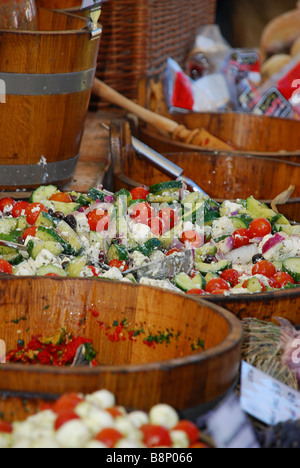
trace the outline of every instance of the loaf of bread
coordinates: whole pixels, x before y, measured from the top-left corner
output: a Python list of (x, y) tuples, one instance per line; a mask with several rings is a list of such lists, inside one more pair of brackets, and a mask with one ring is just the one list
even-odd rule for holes
[(288, 12), (272, 20), (266, 27), (262, 35), (261, 42), (261, 51), (263, 60), (275, 54), (290, 53), (291, 48), (295, 42), (300, 36), (300, 8)]
[(262, 65), (261, 69), (261, 73), (264, 80), (268, 79), (269, 78), (280, 71), (281, 70), (290, 62), (292, 58), (290, 55), (286, 54), (276, 54), (271, 57), (265, 61)]

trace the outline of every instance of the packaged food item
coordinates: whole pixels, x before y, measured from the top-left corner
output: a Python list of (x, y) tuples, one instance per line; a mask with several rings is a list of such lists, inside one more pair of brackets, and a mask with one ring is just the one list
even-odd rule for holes
[(285, 67), (278, 73), (274, 75), (268, 80), (258, 89), (262, 97), (254, 109), (254, 113), (261, 115), (267, 115), (288, 118), (300, 118), (300, 56), (298, 55)]

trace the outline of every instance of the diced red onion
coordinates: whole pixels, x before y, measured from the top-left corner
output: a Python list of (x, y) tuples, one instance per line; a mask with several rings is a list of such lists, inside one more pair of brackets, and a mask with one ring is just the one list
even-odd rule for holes
[(219, 243), (218, 250), (218, 255), (220, 252), (224, 255), (225, 255), (233, 250), (234, 246), (234, 241), (232, 236), (228, 237), (221, 242)]
[(105, 202), (109, 203), (113, 203), (114, 201), (115, 200), (113, 196), (109, 195), (110, 196), (105, 196), (104, 201), (105, 199)]
[(176, 249), (180, 250), (184, 248), (184, 245), (180, 242), (178, 238), (174, 237), (171, 242), (171, 249)]
[(278, 233), (277, 233), (272, 237), (263, 245), (262, 249), (262, 253), (263, 255), (272, 248), (279, 244), (286, 239), (284, 237)]
[(246, 264), (250, 263), (254, 255), (255, 255), (259, 253), (257, 244), (250, 244), (233, 250), (232, 251), (225, 255), (225, 259), (230, 261), (234, 264), (246, 265)]
[(263, 241), (263, 237), (255, 237), (257, 238), (250, 239), (250, 243), (255, 244), (259, 244)]

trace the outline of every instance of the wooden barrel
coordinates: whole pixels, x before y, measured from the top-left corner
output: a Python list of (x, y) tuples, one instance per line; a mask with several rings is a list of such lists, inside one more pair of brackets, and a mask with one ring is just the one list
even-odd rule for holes
[(78, 159), (86, 114), (88, 109), (97, 60), (100, 38), (91, 39), (90, 31), (85, 28), (87, 19), (65, 13), (39, 8), (38, 13), (38, 31), (0, 31), (0, 79), (6, 88), (6, 104), (1, 104), (0, 121), (0, 188), (26, 188), (48, 183), (62, 185), (72, 178)]
[[(22, 419), (28, 411), (36, 409), (36, 402), (51, 400), (66, 392), (81, 392), (85, 394), (104, 388), (110, 390), (116, 395), (118, 403), (129, 409), (149, 410), (155, 403), (168, 403), (179, 411), (185, 411), (214, 401), (222, 396), (234, 386), (238, 377), (243, 330), (240, 321), (232, 314), (215, 305), (196, 301), (183, 295), (148, 287), (125, 283), (88, 279), (19, 278), (0, 278), (0, 338), (6, 342), (7, 349), (15, 348), (19, 339), (28, 343), (32, 335), (53, 336), (63, 328), (74, 336), (84, 336), (92, 340), (94, 348), (98, 351), (99, 367), (62, 368), (46, 366), (11, 364), (0, 365), (0, 411), (8, 419)], [(123, 332), (124, 340), (115, 341), (106, 336), (114, 333), (113, 327), (125, 320), (128, 325)], [(149, 336), (168, 334), (170, 339), (153, 347), (144, 343)], [(129, 339), (128, 330), (142, 330), (135, 339)], [(205, 351), (197, 347), (198, 340), (204, 340)], [(21, 403), (26, 399), (27, 411)]]
[(71, 8), (76, 7), (80, 8), (82, 4), (82, 0), (36, 0), (36, 3), (37, 7), (41, 7), (53, 9), (67, 9)]
[[(229, 153), (202, 153), (194, 152), (169, 152), (164, 154), (169, 159), (184, 170), (184, 175), (192, 179), (207, 193), (213, 198), (221, 201), (225, 199), (233, 200), (239, 198), (244, 199), (251, 195), (268, 203), (291, 185), (295, 185), (295, 190), (290, 200), (285, 204), (279, 207), (280, 211), (294, 221), (300, 221), (300, 164), (267, 157), (240, 155)], [(105, 178), (105, 183), (111, 186), (114, 191), (126, 186), (128, 189), (141, 184), (150, 185), (158, 183), (164, 180), (169, 180), (168, 176), (143, 158), (136, 154), (131, 145), (131, 132), (128, 124), (124, 121), (114, 120), (111, 127), (111, 176)]]

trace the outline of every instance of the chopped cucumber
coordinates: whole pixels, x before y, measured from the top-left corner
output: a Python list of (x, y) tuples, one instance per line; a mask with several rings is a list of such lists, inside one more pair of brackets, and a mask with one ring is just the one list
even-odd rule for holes
[(152, 203), (160, 203), (158, 204), (165, 203), (171, 203), (175, 201), (179, 201), (180, 197), (179, 195), (179, 191), (174, 191), (176, 192), (166, 192), (165, 194), (159, 195), (149, 194), (147, 197), (147, 202)]
[(215, 246), (213, 246), (208, 243), (209, 244), (205, 244), (201, 247), (196, 250), (196, 257), (195, 259), (196, 263), (199, 262), (203, 262), (207, 256), (215, 256), (217, 252), (217, 247)]
[(53, 210), (56, 212), (60, 212), (64, 214), (66, 216), (69, 214), (73, 213), (78, 207), (78, 203), (66, 203), (62, 202), (54, 201), (51, 200), (51, 204), (53, 205)]
[(32, 194), (30, 198), (30, 203), (39, 203), (45, 200), (49, 200), (51, 196), (55, 194), (58, 190), (57, 186), (51, 185), (47, 185), (49, 186), (41, 186), (35, 190)]
[(232, 262), (226, 260), (222, 260), (217, 263), (205, 264), (207, 263), (199, 262), (195, 263), (196, 268), (201, 274), (205, 275), (209, 272), (218, 273), (223, 271), (232, 267)]
[(16, 252), (4, 255), (0, 255), (0, 258), (8, 262), (13, 266), (17, 266), (18, 265), (24, 261), (24, 258), (22, 254), (18, 252), (14, 251)]
[(185, 222), (189, 222), (189, 221), (195, 224), (195, 223), (201, 226), (204, 226), (205, 215), (204, 214), (204, 201), (200, 201), (196, 203), (186, 203), (185, 201), (183, 208), (182, 220)]
[(207, 283), (212, 280), (216, 278), (217, 278), (221, 277), (216, 273), (210, 272), (208, 272), (205, 277), (205, 280)]
[(246, 214), (240, 214), (242, 215), (232, 217), (231, 219), (232, 223), (236, 229), (248, 229), (253, 219), (252, 217)]
[(75, 253), (75, 255), (79, 255), (83, 252), (84, 247), (79, 236), (77, 234), (65, 221), (61, 220), (60, 220), (57, 225), (57, 229), (59, 232), (62, 238), (71, 246)]
[(205, 211), (204, 216), (204, 221), (205, 225), (212, 225), (213, 221), (214, 221), (220, 218), (220, 216), (219, 212), (215, 211)]
[(153, 185), (152, 184), (149, 188), (150, 193), (156, 195), (161, 195), (165, 192), (170, 192), (174, 191), (176, 192), (180, 190), (183, 186), (182, 181), (168, 181), (166, 182), (160, 183)]
[(297, 283), (300, 282), (300, 257), (295, 257), (297, 258), (290, 258), (284, 261), (283, 264), (283, 271), (288, 273)]
[(64, 251), (63, 247), (59, 242), (47, 241), (45, 242), (38, 238), (34, 238), (36, 239), (31, 239), (28, 243), (27, 248), (29, 255), (35, 260), (39, 254), (43, 249), (47, 250), (51, 253), (56, 256), (60, 256)]
[(247, 288), (250, 292), (255, 293), (262, 292), (263, 288), (263, 287), (259, 281), (257, 277), (251, 277), (247, 282)]
[(121, 245), (119, 245), (113, 244), (109, 249), (107, 257), (109, 262), (113, 260), (128, 261), (128, 252), (125, 246)]
[(86, 267), (87, 263), (87, 257), (85, 256), (80, 256), (71, 260), (66, 269), (68, 276), (73, 277), (80, 277), (80, 274), (82, 270)]
[(270, 209), (264, 204), (258, 201), (252, 196), (246, 200), (247, 205), (247, 209), (250, 215), (254, 217), (254, 219), (261, 218), (267, 219), (272, 224), (276, 223), (281, 216), (276, 213), (272, 210)]
[(43, 226), (39, 226), (36, 235), (36, 237), (46, 242), (50, 241), (51, 242), (57, 242), (62, 245), (63, 251), (66, 255), (75, 255), (76, 252), (72, 246), (56, 231), (52, 228), (48, 228)]
[(41, 212), (37, 219), (36, 223), (35, 224), (38, 228), (38, 226), (53, 227), (55, 226), (55, 218), (54, 218), (46, 212)]
[(36, 272), (36, 276), (56, 275), (63, 277), (67, 277), (67, 273), (61, 267), (51, 264), (47, 265), (45, 265), (40, 267)]
[(149, 240), (144, 244), (140, 246), (136, 249), (144, 255), (146, 256), (150, 256), (154, 251), (162, 247), (161, 241), (156, 238), (153, 238)]
[(18, 223), (17, 218), (14, 218), (4, 217), (0, 219), (0, 234), (10, 234), (11, 231), (16, 229), (18, 225)]
[(102, 191), (95, 188), (91, 188), (88, 193), (87, 195), (88, 197), (89, 198), (95, 201), (99, 200), (102, 202), (106, 201), (105, 200), (106, 194)]
[(187, 292), (193, 289), (201, 289), (205, 290), (206, 282), (204, 278), (199, 272), (192, 280), (186, 273), (182, 272), (175, 276), (174, 281), (175, 285), (180, 289), (185, 292)]

